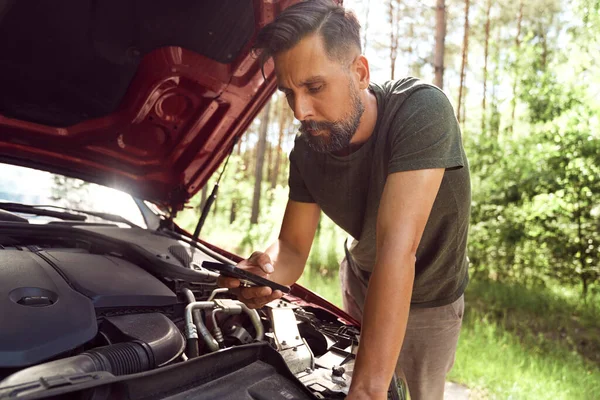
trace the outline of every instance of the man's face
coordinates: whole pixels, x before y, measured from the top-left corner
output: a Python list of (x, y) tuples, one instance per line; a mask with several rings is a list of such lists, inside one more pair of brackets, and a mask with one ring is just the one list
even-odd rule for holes
[(341, 61), (330, 59), (326, 53), (322, 39), (319, 35), (311, 35), (301, 40), (294, 48), (274, 56), (275, 68), (279, 89), (286, 95), (288, 103), (301, 124), (300, 133), (312, 149), (321, 152), (334, 152), (348, 147), (359, 125), (364, 109), (357, 84), (354, 79), (349, 65), (343, 65)]

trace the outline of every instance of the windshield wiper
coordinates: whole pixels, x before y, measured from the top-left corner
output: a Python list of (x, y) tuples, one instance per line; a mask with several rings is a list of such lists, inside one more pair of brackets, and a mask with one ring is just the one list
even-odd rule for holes
[(11, 212), (53, 217), (65, 220), (76, 221), (84, 221), (88, 218), (84, 215), (74, 214), (69, 212), (48, 210), (43, 208), (37, 208), (41, 206), (35, 206), (16, 203), (4, 203), (0, 202), (0, 209)]
[[(122, 223), (126, 224), (132, 227), (138, 226), (119, 215), (101, 212), (73, 209), (51, 205), (28, 205), (17, 203), (0, 203), (0, 208), (8, 211), (33, 214), (38, 215), (54, 217), (65, 220), (76, 221), (87, 221), (87, 215), (79, 215), (81, 214), (85, 214), (103, 219), (108, 221)], [(49, 210), (46, 208), (51, 208), (65, 211), (57, 211)]]
[(137, 225), (126, 219), (120, 215), (102, 212), (74, 209), (51, 205), (41, 205), (36, 207), (53, 208), (62, 210), (75, 212), (97, 217), (108, 221), (122, 223), (126, 224), (132, 227), (137, 227)]

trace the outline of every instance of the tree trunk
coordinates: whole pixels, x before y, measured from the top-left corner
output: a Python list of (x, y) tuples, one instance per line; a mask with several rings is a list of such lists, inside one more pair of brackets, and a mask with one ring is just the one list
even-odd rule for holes
[(434, 67), (435, 75), (434, 84), (441, 89), (443, 89), (444, 59), (446, 28), (446, 11), (445, 0), (436, 0), (436, 29), (435, 40), (434, 63)]
[(273, 167), (272, 165), (273, 163), (272, 157), (273, 159), (273, 146), (267, 138), (266, 145), (266, 181), (269, 183), (272, 177)]
[[(250, 151), (247, 144), (249, 135), (252, 133), (249, 129), (248, 131), (244, 133), (240, 142), (240, 148), (241, 154), (240, 167), (242, 170), (242, 176), (247, 178), (249, 169), (248, 171), (250, 161), (249, 159)], [(243, 153), (242, 151), (243, 148)]]
[(275, 157), (272, 176), (271, 179), (271, 188), (274, 189), (277, 185), (279, 178), (279, 173), (281, 161), (282, 147), (283, 140), (284, 138), (284, 134), (287, 129), (288, 121), (287, 115), (285, 107), (287, 106), (283, 100), (279, 102), (280, 111), (279, 116), (279, 132), (277, 146), (275, 149)]
[(485, 33), (484, 56), (483, 84), (482, 114), (481, 127), (482, 134), (485, 132), (486, 118), (486, 101), (487, 87), (488, 65), (489, 48), (490, 26), (490, 17), (492, 4), (492, 0), (488, 0), (487, 4), (486, 13)]
[(464, 32), (463, 41), (462, 58), (460, 79), (459, 94), (458, 101), (457, 118), (459, 123), (464, 120), (461, 115), (461, 110), (463, 99), (463, 91), (465, 84), (465, 76), (466, 68), (468, 60), (468, 49), (469, 27), (469, 16), (470, 2), (469, 0), (465, 0), (465, 9)]
[(496, 138), (497, 141), (500, 135), (500, 114), (498, 110), (498, 106), (497, 89), (499, 82), (500, 61), (501, 59), (500, 55), (501, 51), (500, 46), (501, 29), (497, 29), (497, 31), (493, 54), (494, 68), (492, 78), (492, 89), (490, 105), (490, 112), (489, 127), (490, 131)]
[(257, 147), (256, 159), (254, 193), (253, 197), (251, 219), (251, 224), (257, 224), (260, 209), (261, 186), (263, 175), (263, 171), (266, 142), (266, 138), (268, 130), (269, 118), (271, 102), (269, 100), (262, 114), (261, 122), (259, 130), (259, 139)]
[(368, 34), (369, 21), (370, 1), (371, 0), (367, 0), (366, 8), (365, 15), (366, 13), (363, 34), (363, 43), (362, 54), (366, 54), (367, 45), (368, 37), (367, 32)]
[[(414, 55), (415, 49), (415, 42), (419, 42), (415, 39), (415, 23), (412, 18), (408, 28), (408, 46), (406, 50), (409, 58), (412, 60)], [(409, 68), (409, 74), (412, 76), (419, 76), (420, 74), (418, 70), (418, 61), (411, 61)], [(416, 57), (418, 59), (418, 51)]]
[[(398, 25), (399, 4), (398, 0), (389, 0), (388, 7), (389, 18), (390, 24), (390, 52), (391, 74), (391, 79), (394, 80), (395, 76), (395, 66), (397, 57), (398, 43)], [(394, 1), (396, 1), (397, 8), (394, 13)]]
[(515, 120), (515, 116), (517, 95), (517, 82), (519, 78), (519, 67), (518, 69), (519, 61), (520, 37), (522, 25), (523, 11), (524, 5), (523, 0), (519, 0), (519, 9), (517, 25), (517, 33), (515, 39), (515, 48), (516, 56), (514, 69), (515, 77), (513, 84), (512, 92), (513, 96), (511, 104), (512, 108), (511, 117), (511, 123), (509, 128), (509, 132), (513, 132)]
[(539, 29), (538, 27), (542, 49), (541, 62), (541, 67), (542, 71), (546, 72), (548, 65), (548, 61), (549, 51), (548, 46), (547, 35), (549, 31), (554, 24), (555, 15), (552, 13), (548, 26), (542, 26), (542, 23), (539, 23)]

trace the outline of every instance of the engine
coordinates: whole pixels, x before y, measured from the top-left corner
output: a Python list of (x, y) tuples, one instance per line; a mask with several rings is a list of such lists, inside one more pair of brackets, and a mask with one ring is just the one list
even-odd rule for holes
[[(133, 384), (129, 376), (146, 376), (153, 382), (179, 368), (196, 368), (194, 383), (203, 375), (201, 394), (214, 385), (227, 393), (197, 398), (252, 398), (252, 386), (279, 387), (265, 398), (344, 398), (350, 385), (359, 331), (328, 311), (291, 294), (258, 310), (250, 310), (225, 289), (216, 288), (216, 274), (201, 267), (202, 260), (222, 260), (221, 256), (182, 237), (143, 230), (85, 224), (78, 226), (28, 226), (27, 230), (2, 227), (0, 234), (0, 309), (2, 321), (0, 332), (0, 399), (20, 397), (25, 393), (76, 393), (76, 379), (88, 379), (112, 385), (105, 398), (110, 398), (125, 385)], [(179, 373), (167, 381), (175, 387), (190, 387), (179, 381), (187, 375)], [(254, 379), (242, 379), (237, 369), (246, 371), (250, 365)], [(214, 369), (224, 364), (221, 376)], [(230, 374), (233, 384), (227, 384)]]

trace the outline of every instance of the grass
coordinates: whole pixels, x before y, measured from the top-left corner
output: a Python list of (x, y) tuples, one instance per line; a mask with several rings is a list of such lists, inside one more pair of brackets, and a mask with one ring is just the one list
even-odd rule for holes
[(523, 337), (504, 329), (502, 325), (483, 315), (471, 312), (465, 320), (458, 348), (455, 365), (448, 379), (463, 384), (471, 388), (474, 398), (507, 399), (592, 399), (597, 398), (600, 391), (600, 371), (598, 367), (578, 354), (560, 346), (555, 346), (533, 333)]

